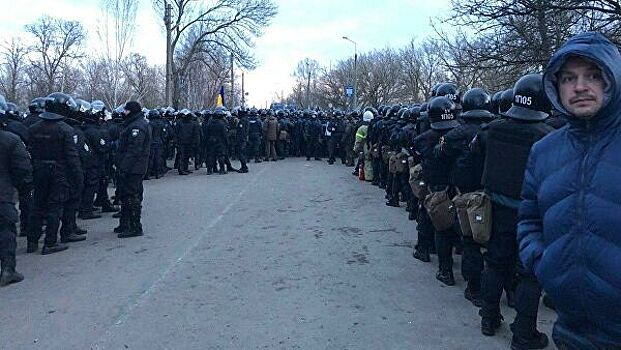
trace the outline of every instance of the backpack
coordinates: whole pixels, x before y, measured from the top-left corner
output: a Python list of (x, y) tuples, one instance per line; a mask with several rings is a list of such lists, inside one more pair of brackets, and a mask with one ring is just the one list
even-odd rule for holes
[(424, 205), (436, 231), (444, 231), (452, 228), (455, 222), (456, 212), (455, 206), (449, 196), (449, 187), (442, 191), (433, 192), (426, 196), (424, 201)]
[(471, 228), (473, 240), (481, 244), (484, 244), (488, 242), (492, 233), (492, 203), (489, 195), (482, 191), (469, 193), (470, 197), (467, 204), (468, 220)]
[(423, 173), (422, 164), (418, 164), (410, 168), (409, 173), (410, 171), (409, 183), (411, 188), (414, 195), (417, 199), (422, 200), (429, 194), (429, 191), (426, 183), (423, 178)]
[(458, 220), (460, 227), (462, 235), (468, 237), (472, 237), (472, 232), (469, 220), (467, 208), (471, 193), (461, 194), (458, 190), (458, 194), (453, 198), (453, 202), (455, 206)]

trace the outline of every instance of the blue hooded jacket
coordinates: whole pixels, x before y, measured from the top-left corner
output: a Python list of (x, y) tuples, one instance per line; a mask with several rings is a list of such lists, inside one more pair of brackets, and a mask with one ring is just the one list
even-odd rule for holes
[[(599, 33), (588, 32), (573, 37), (552, 57), (544, 74), (545, 91), (555, 108), (568, 117), (568, 125), (550, 134), (533, 146), (526, 170), (519, 213), (518, 238), (521, 259), (526, 267), (535, 273), (543, 288), (555, 303), (559, 317), (554, 329), (554, 337), (580, 349), (621, 349), (621, 56), (616, 46)], [(596, 63), (603, 72), (606, 83), (603, 108), (590, 120), (574, 118), (561, 104), (556, 86), (556, 74), (570, 56), (582, 56)]]

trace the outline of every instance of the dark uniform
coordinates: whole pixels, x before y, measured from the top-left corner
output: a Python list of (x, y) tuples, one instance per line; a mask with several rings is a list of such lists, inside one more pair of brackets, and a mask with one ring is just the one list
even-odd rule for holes
[(90, 152), (90, 156), (83, 165), (85, 174), (84, 179), (84, 189), (82, 195), (82, 200), (80, 206), (79, 217), (82, 219), (88, 219), (100, 217), (99, 215), (93, 215), (93, 208), (95, 195), (105, 174), (106, 157), (109, 147), (102, 129), (95, 123), (98, 121), (88, 118), (87, 119), (82, 129), (84, 134), (84, 140)]
[(235, 151), (241, 164), (239, 172), (246, 173), (248, 172), (246, 151), (248, 143), (249, 133), (249, 122), (245, 111), (239, 111), (239, 120), (237, 124), (236, 141), (236, 147)]
[[(512, 327), (515, 342), (532, 342), (547, 346), (547, 336), (536, 331), (536, 320), (541, 289), (534, 275), (523, 270), (517, 254), (517, 217), (521, 191), (527, 161), (532, 145), (554, 129), (545, 123), (550, 107), (544, 92), (541, 75), (532, 74), (519, 79), (514, 88), (516, 97), (511, 108), (506, 113), (506, 118), (492, 122), (483, 131), (482, 137), (477, 137), (479, 144), (472, 145), (483, 150), (485, 154), (484, 169), (482, 180), (485, 191), (490, 195), (492, 202), (492, 234), (487, 244), (487, 251), (484, 256), (486, 264), (481, 276), (481, 287), (483, 303), (480, 313), (482, 317), (481, 329), (484, 335), (493, 335), (500, 324), (501, 317), (499, 304), (503, 289), (513, 281), (516, 270), (519, 277), (516, 292), (516, 306), (517, 315)], [(528, 100), (528, 105), (522, 103)]]
[(143, 234), (141, 219), (141, 214), (143, 195), (143, 179), (147, 171), (151, 141), (151, 129), (141, 110), (140, 106), (137, 102), (131, 101), (124, 106), (126, 113), (123, 124), (123, 129), (120, 135), (117, 162), (119, 173), (118, 185), (120, 194), (121, 208), (120, 224), (115, 230), (120, 238), (139, 236)]
[(251, 109), (249, 113), (248, 124), (248, 154), (250, 158), (254, 158), (256, 163), (260, 163), (262, 161), (260, 156), (259, 149), (261, 143), (263, 126), (261, 121), (258, 117), (257, 113), (255, 109)]
[(315, 114), (310, 119), (306, 121), (303, 132), (304, 134), (304, 142), (306, 146), (306, 159), (309, 160), (313, 157), (317, 160), (321, 160), (320, 155), (320, 141), (322, 129), (322, 125), (317, 119)]
[[(445, 145), (439, 151), (439, 156), (452, 164), (451, 183), (459, 193), (468, 193), (481, 190), (481, 179), (483, 167), (483, 158), (475, 152), (471, 151), (470, 144), (485, 123), (489, 123), (495, 116), (489, 111), (491, 100), (490, 96), (482, 89), (477, 88), (469, 90), (464, 96), (463, 101), (464, 111), (461, 116), (463, 123), (444, 136)], [(480, 295), (480, 278), (483, 267), (483, 257), (481, 253), (481, 245), (474, 241), (472, 236), (462, 236), (464, 247), (461, 269), (463, 277), (468, 283), (464, 296), (479, 308), (483, 304)]]
[(1, 265), (0, 282), (0, 287), (23, 280), (23, 276), (15, 271), (16, 265), (15, 253), (16, 245), (16, 224), (18, 220), (18, 216), (15, 206), (15, 187), (21, 193), (30, 193), (32, 189), (32, 169), (30, 157), (23, 142), (15, 135), (0, 129), (0, 261)]
[[(58, 244), (58, 231), (64, 203), (68, 198), (70, 188), (79, 188), (83, 182), (83, 174), (74, 136), (73, 130), (69, 125), (62, 121), (63, 116), (50, 112), (46, 112), (40, 115), (42, 121), (35, 124), (30, 128), (34, 183), (34, 206), (32, 220), (28, 240), (28, 252), (36, 252), (44, 219), (46, 223), (46, 231), (44, 247), (41, 254), (53, 253), (68, 248)], [(48, 104), (57, 104), (61, 101), (46, 103), (46, 110)], [(53, 105), (51, 110), (58, 110)]]
[(212, 167), (215, 172), (215, 168), (216, 160), (219, 166), (221, 175), (226, 173), (225, 166), (225, 157), (228, 146), (228, 134), (226, 122), (224, 119), (225, 113), (223, 109), (217, 109), (204, 130), (209, 154), (209, 160), (208, 162)]

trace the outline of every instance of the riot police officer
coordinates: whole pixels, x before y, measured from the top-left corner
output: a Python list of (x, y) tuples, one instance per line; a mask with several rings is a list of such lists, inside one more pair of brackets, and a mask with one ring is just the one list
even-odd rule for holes
[(516, 236), (517, 212), (520, 202), (520, 194), (527, 161), (532, 145), (554, 129), (545, 123), (552, 108), (543, 90), (542, 75), (532, 74), (523, 77), (515, 85), (513, 91), (513, 100), (511, 108), (504, 113), (505, 118), (489, 124), (473, 146), (478, 148), (485, 154), (482, 181), (486, 193), (490, 195), (492, 206), (492, 233), (487, 245), (487, 251), (484, 256), (486, 264), (481, 277), (481, 283), (483, 306), (480, 311), (482, 334), (490, 336), (494, 335), (502, 319), (499, 305), (503, 287), (513, 279), (516, 268), (519, 276), (516, 292), (516, 318), (512, 326), (513, 336), (512, 349), (540, 349), (546, 347), (548, 343), (547, 336), (536, 329), (536, 321), (541, 290), (535, 277), (523, 270), (517, 255), (517, 240)]
[[(470, 144), (483, 125), (491, 121), (496, 117), (491, 112), (491, 97), (486, 91), (480, 88), (473, 88), (466, 92), (463, 97), (461, 118), (463, 123), (447, 133), (444, 137), (445, 146), (437, 149), (439, 157), (452, 165), (451, 183), (459, 193), (470, 193), (481, 189), (480, 181), (482, 174), (482, 158), (470, 150)], [(463, 236), (464, 248), (462, 259), (462, 274), (467, 283), (465, 297), (478, 307), (482, 306), (482, 301), (480, 295), (480, 276), (483, 269), (483, 257), (481, 253), (481, 246), (470, 236)]]
[(143, 235), (141, 220), (141, 215), (143, 195), (143, 179), (147, 170), (151, 145), (151, 130), (147, 121), (144, 117), (140, 104), (135, 101), (130, 101), (125, 104), (123, 113), (124, 117), (123, 126), (119, 141), (117, 165), (119, 169), (118, 182), (121, 199), (121, 212), (119, 225), (115, 230), (120, 238), (134, 237)]
[[(456, 107), (452, 100), (447, 97), (442, 96), (433, 98), (429, 104), (428, 115), (431, 129), (416, 138), (413, 143), (413, 147), (416, 153), (421, 159), (423, 170), (423, 177), (431, 192), (447, 191), (454, 195), (450, 185), (451, 164), (438, 156), (438, 149), (445, 146), (444, 136), (452, 129), (460, 125), (456, 116), (457, 112)], [(418, 229), (418, 240), (415, 250), (414, 257), (422, 261), (430, 261), (429, 254), (435, 236), (435, 245), (438, 253), (439, 269), (436, 278), (447, 285), (454, 285), (452, 250), (458, 238), (452, 228), (441, 231), (436, 231), (424, 206), (419, 207)]]
[(248, 143), (249, 133), (249, 123), (245, 109), (240, 109), (238, 112), (238, 117), (236, 137), (236, 148), (235, 152), (237, 155), (241, 165), (239, 172), (242, 173), (246, 173), (248, 172), (246, 151)]
[(252, 108), (249, 110), (248, 127), (248, 153), (250, 158), (254, 158), (256, 163), (263, 162), (260, 156), (259, 149), (261, 142), (263, 126), (261, 121), (258, 116), (258, 112), (256, 108)]
[(304, 126), (304, 142), (306, 146), (306, 159), (308, 162), (313, 156), (315, 160), (321, 160), (319, 152), (320, 141), (321, 135), (322, 127), (321, 123), (317, 119), (317, 114), (314, 112), (305, 111), (305, 115), (309, 118)]
[(29, 231), (27, 252), (32, 253), (38, 251), (38, 242), (42, 233), (43, 220), (46, 220), (46, 231), (44, 247), (41, 252), (43, 255), (50, 254), (66, 250), (67, 246), (58, 243), (58, 230), (63, 209), (63, 205), (68, 196), (68, 188), (80, 188), (83, 181), (82, 169), (72, 128), (62, 120), (69, 115), (76, 109), (75, 101), (68, 95), (61, 93), (52, 93), (45, 102), (46, 111), (39, 116), (42, 120), (30, 127), (31, 141), (31, 152), (33, 164), (34, 206), (31, 224)]
[(226, 115), (226, 110), (222, 107), (217, 107), (212, 116), (205, 129), (205, 137), (209, 153), (209, 158), (208, 163), (212, 165), (215, 172), (216, 161), (219, 168), (219, 174), (226, 174), (225, 156), (228, 149), (228, 133), (225, 119)]
[(164, 158), (163, 153), (164, 145), (167, 138), (167, 124), (161, 119), (161, 115), (157, 108), (149, 111), (148, 117), (152, 131), (152, 136), (149, 165), (147, 175), (144, 179), (148, 179), (151, 175), (157, 179), (162, 175)]
[(17, 135), (5, 130), (6, 122), (6, 104), (4, 97), (0, 95), (0, 262), (1, 266), (0, 275), (0, 287), (13, 283), (17, 283), (23, 280), (23, 275), (16, 271), (16, 259), (15, 255), (16, 245), (16, 225), (18, 218), (14, 200), (16, 188), (22, 198), (22, 193), (32, 193), (32, 169), (30, 157), (24, 144)]

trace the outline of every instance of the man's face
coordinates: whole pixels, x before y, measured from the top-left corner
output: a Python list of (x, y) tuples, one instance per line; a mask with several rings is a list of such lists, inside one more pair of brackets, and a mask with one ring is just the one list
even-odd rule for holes
[(130, 113), (130, 111), (126, 109), (125, 110), (124, 108), (123, 113), (124, 116), (128, 116)]
[(604, 91), (606, 84), (601, 69), (593, 62), (584, 58), (578, 57), (571, 57), (565, 63), (558, 74), (558, 88), (561, 101), (566, 110), (572, 115), (579, 118), (588, 119), (596, 115), (603, 106), (604, 98)]

